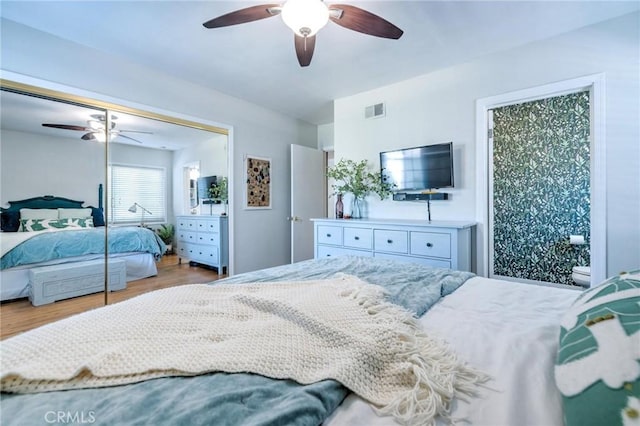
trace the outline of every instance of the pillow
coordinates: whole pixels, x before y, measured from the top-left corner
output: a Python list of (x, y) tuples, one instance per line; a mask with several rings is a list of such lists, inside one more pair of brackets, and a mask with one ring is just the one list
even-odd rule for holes
[(93, 223), (92, 218), (77, 219), (65, 218), (67, 219), (21, 219), (21, 226), (20, 230), (23, 232), (32, 232), (41, 231), (49, 229), (78, 228), (84, 228), (93, 227)]
[(22, 208), (20, 211), (20, 220), (29, 219), (58, 219), (58, 209), (39, 209)]
[(93, 221), (92, 217), (88, 217), (84, 218), (74, 218), (58, 219), (69, 227), (72, 228), (90, 228), (94, 227)]
[(640, 290), (640, 269), (629, 273), (623, 273), (607, 280), (601, 285), (585, 291), (565, 314), (561, 323), (560, 340), (555, 368), (556, 383), (562, 395), (566, 426), (625, 425), (637, 422), (640, 411), (640, 324), (639, 318)]
[(20, 226), (20, 212), (16, 210), (17, 211), (5, 211), (0, 214), (0, 229), (5, 232), (15, 232), (19, 230)]
[(58, 208), (58, 219), (75, 218), (84, 218), (92, 216), (92, 208)]

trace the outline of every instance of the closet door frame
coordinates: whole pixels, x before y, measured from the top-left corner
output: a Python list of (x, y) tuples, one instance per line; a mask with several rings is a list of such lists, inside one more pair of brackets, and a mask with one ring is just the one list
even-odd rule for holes
[(601, 73), (512, 92), (490, 97), (478, 99), (476, 104), (476, 217), (478, 222), (477, 231), (477, 274), (486, 277), (490, 276), (491, 267), (490, 263), (491, 235), (490, 223), (492, 216), (489, 210), (491, 189), (492, 158), (489, 129), (490, 110), (504, 106), (532, 101), (583, 91), (589, 91), (590, 101), (590, 151), (591, 157), (590, 166), (591, 212), (590, 222), (591, 230), (590, 255), (591, 273), (591, 286), (595, 286), (607, 277), (606, 216), (606, 187), (605, 100), (605, 75)]

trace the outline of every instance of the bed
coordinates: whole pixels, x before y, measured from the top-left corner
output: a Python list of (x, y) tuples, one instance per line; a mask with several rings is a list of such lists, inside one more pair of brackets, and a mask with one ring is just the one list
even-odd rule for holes
[[(94, 264), (96, 259), (103, 259), (105, 250), (105, 224), (102, 207), (84, 206), (84, 202), (56, 196), (45, 196), (9, 202), (10, 207), (2, 208), (1, 219), (0, 248), (1, 252), (0, 263), (0, 300), (4, 301), (29, 296), (30, 271), (56, 265), (80, 266)], [(155, 275), (157, 274), (156, 262), (165, 251), (164, 243), (149, 229), (131, 226), (109, 228), (107, 237), (109, 257), (124, 260), (127, 282)]]
[[(570, 351), (576, 342), (569, 342), (583, 322), (599, 327), (617, 322), (607, 316), (611, 309), (620, 315), (629, 314), (628, 324), (637, 338), (637, 307), (640, 300), (640, 277), (637, 273), (623, 275), (597, 289), (582, 291), (514, 283), (478, 277), (473, 274), (381, 259), (346, 257), (314, 260), (237, 275), (202, 287), (232, 291), (235, 286), (250, 293), (295, 282), (309, 283), (310, 288), (326, 280), (362, 280), (386, 291), (385, 301), (410, 314), (423, 334), (446, 340), (445, 346), (467, 367), (478, 374), (467, 392), (458, 392), (444, 404), (445, 414), (424, 422), (406, 417), (405, 424), (447, 424), (458, 421), (474, 425), (535, 425), (590, 424), (622, 424), (620, 412), (633, 414), (626, 401), (639, 397), (640, 379), (633, 370), (624, 377), (623, 386), (614, 389), (625, 406), (614, 405), (611, 413), (594, 399), (582, 405), (576, 403), (576, 395), (568, 396), (560, 391), (554, 375), (563, 363), (573, 368)], [(377, 414), (370, 404), (335, 380), (325, 379), (304, 385), (282, 378), (276, 380), (261, 375), (237, 372), (215, 372), (190, 376), (162, 377), (116, 386), (37, 393), (2, 393), (1, 424), (30, 425), (62, 418), (104, 425), (128, 424), (251, 425), (396, 425), (393, 416)], [(67, 319), (3, 341), (2, 391), (7, 391), (15, 377), (7, 363), (35, 340), (50, 348), (43, 340), (49, 332), (52, 351), (60, 331), (71, 325)], [(171, 328), (175, 314), (185, 312), (180, 298), (170, 293), (175, 309), (163, 309), (163, 320), (150, 326), (152, 330)], [(112, 320), (135, 306), (122, 302), (92, 312), (112, 309)], [(625, 361), (640, 359), (632, 344), (618, 352)], [(623, 305), (603, 310), (593, 301), (599, 297)], [(566, 418), (568, 413), (583, 413), (582, 424)], [(91, 312), (74, 317), (76, 321), (89, 320)], [(166, 353), (182, 356), (179, 345)], [(577, 331), (577, 341), (586, 342), (583, 331)], [(70, 356), (85, 346), (70, 346)], [(25, 356), (19, 363), (30, 364), (34, 357)], [(287, 303), (286, 297), (272, 301), (277, 305)], [(375, 306), (364, 304), (363, 309), (378, 312)], [(310, 320), (303, 327), (315, 328), (318, 324)], [(611, 423), (603, 417), (613, 414), (617, 420)], [(104, 338), (96, 329), (95, 343)], [(360, 362), (366, 365), (369, 361), (365, 352)], [(210, 339), (206, 339), (209, 345), (225, 339)], [(145, 317), (145, 310), (137, 310), (137, 317)], [(148, 350), (153, 353), (153, 342), (148, 340)], [(176, 333), (172, 339), (180, 340), (183, 333)], [(290, 309), (283, 316), (298, 315)], [(315, 301), (315, 293), (306, 296)], [(209, 314), (221, 315), (214, 309)]]

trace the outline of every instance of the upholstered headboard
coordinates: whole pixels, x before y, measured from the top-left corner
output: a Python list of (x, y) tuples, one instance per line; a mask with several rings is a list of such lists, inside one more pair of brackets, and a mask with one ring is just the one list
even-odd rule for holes
[(83, 206), (84, 201), (71, 200), (67, 198), (48, 195), (21, 200), (8, 202), (9, 208), (0, 208), (0, 228), (6, 232), (13, 232), (17, 231), (20, 225), (20, 209), (26, 208), (33, 209), (47, 209), (70, 208), (92, 208), (93, 226), (105, 226), (102, 204), (102, 185), (99, 186), (99, 207), (87, 206)]

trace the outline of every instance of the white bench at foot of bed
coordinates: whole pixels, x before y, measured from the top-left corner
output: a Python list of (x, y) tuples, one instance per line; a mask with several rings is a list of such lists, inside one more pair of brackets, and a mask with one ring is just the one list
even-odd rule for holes
[[(73, 297), (104, 291), (104, 260), (92, 260), (83, 262), (60, 264), (29, 269), (29, 299), (33, 305), (37, 306)], [(126, 289), (126, 264), (124, 260), (118, 259), (110, 259), (108, 270), (108, 287), (110, 291)]]

